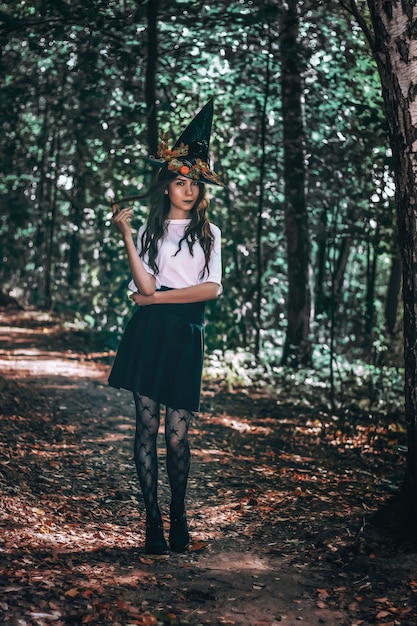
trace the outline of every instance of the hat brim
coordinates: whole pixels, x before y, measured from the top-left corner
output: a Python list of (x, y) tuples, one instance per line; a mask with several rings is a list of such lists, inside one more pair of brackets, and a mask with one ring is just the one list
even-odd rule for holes
[[(210, 170), (213, 175), (213, 177), (205, 175), (203, 172), (200, 177), (196, 178), (186, 173), (181, 172), (173, 170), (168, 167), (168, 162), (162, 159), (155, 158), (149, 157), (143, 157), (147, 163), (151, 164), (153, 167), (157, 167), (161, 169), (165, 168), (178, 176), (183, 176), (192, 180), (203, 183), (217, 186), (224, 187), (225, 185), (214, 171)], [(189, 163), (187, 160), (187, 164)]]

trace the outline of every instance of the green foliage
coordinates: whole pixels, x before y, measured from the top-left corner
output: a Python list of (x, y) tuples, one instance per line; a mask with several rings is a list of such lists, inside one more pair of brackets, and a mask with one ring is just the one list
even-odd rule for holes
[[(0, 272), (0, 283), (24, 302), (73, 315), (80, 323), (103, 333), (109, 345), (114, 346), (132, 307), (125, 292), (129, 278), (125, 252), (109, 218), (109, 197), (128, 194), (149, 184), (150, 174), (143, 156), (147, 156), (145, 86), (147, 43), (145, 3), (96, 0), (52, 3), (19, 0), (13, 4), (0, 3), (3, 22), (0, 32), (2, 44), (0, 113), (3, 125), (3, 140), (0, 146), (1, 178), (0, 243), (3, 261)], [(177, 137), (194, 112), (212, 96), (216, 96), (212, 142), (213, 164), (227, 182), (227, 189), (212, 190), (211, 219), (223, 229), (224, 295), (208, 308), (207, 342), (210, 350), (252, 352), (258, 323), (263, 341), (261, 358), (267, 369), (282, 347), (281, 339), (286, 327), (286, 244), (284, 234), (281, 102), (278, 18), (282, 3), (220, 0), (209, 4), (180, 1), (161, 3), (159, 19), (157, 91), (159, 127)], [(361, 358), (375, 363), (374, 343), (384, 334), (384, 310), (391, 263), (395, 245), (391, 169), (377, 73), (362, 36), (336, 2), (319, 3), (300, 1), (304, 68), (304, 94), (309, 223), (312, 244), (313, 342), (317, 345), (328, 344), (331, 325), (336, 338), (337, 349), (347, 360)], [(262, 213), (262, 313), (259, 321), (254, 310), (257, 295), (256, 260), (258, 252), (256, 225), (260, 184), (260, 133), (267, 72), (270, 80), (266, 116), (268, 142)], [(146, 206), (136, 206), (135, 229), (146, 219)], [(342, 241), (348, 241), (346, 260), (341, 259)]]
[(276, 346), (276, 341), (265, 342), (266, 348), (259, 360), (254, 359), (253, 354), (241, 348), (234, 350), (214, 350), (206, 355), (205, 376), (213, 381), (220, 380), (231, 388), (237, 389), (241, 388), (256, 389), (296, 405), (315, 407), (322, 407), (328, 410), (333, 408), (338, 411), (355, 408), (372, 411), (376, 410), (389, 413), (401, 412), (403, 408), (403, 368), (385, 365), (369, 365), (360, 360), (348, 359), (342, 356), (337, 358), (337, 372), (335, 384), (335, 402), (332, 408), (329, 384), (330, 368), (330, 355), (329, 346), (323, 345), (316, 347), (313, 357), (315, 367), (294, 369), (280, 365), (281, 348), (284, 339), (281, 335), (280, 347)]

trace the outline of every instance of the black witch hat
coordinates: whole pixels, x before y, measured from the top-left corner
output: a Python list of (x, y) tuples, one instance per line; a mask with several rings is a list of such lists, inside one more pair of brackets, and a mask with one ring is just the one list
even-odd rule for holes
[(213, 99), (210, 99), (190, 123), (170, 150), (168, 146), (169, 134), (165, 134), (161, 138), (156, 157), (150, 157), (149, 161), (154, 165), (168, 170), (180, 175), (203, 182), (223, 186), (223, 184), (216, 173), (209, 167), (209, 146), (213, 114)]
[[(213, 170), (209, 167), (209, 146), (213, 113), (213, 99), (210, 99), (190, 123), (180, 136), (171, 149), (168, 148), (169, 133), (163, 135), (159, 144), (156, 157), (148, 157), (148, 162), (158, 167), (186, 177), (206, 183), (224, 186), (224, 184)], [(112, 202), (112, 206), (116, 206), (120, 203), (145, 197), (143, 193), (119, 199)]]

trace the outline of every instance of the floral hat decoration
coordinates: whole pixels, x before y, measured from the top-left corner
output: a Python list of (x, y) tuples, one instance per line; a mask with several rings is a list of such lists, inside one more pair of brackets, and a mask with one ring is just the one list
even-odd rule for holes
[(180, 136), (171, 149), (168, 147), (169, 133), (165, 133), (161, 137), (156, 157), (150, 157), (149, 162), (158, 167), (164, 167), (177, 174), (206, 183), (224, 186), (218, 175), (210, 168), (208, 155), (213, 113), (213, 99), (210, 99), (190, 123)]

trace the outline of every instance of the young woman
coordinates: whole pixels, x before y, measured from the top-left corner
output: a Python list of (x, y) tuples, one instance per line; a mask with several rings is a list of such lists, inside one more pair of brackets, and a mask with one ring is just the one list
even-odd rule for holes
[(139, 229), (136, 248), (129, 223), (133, 215), (131, 207), (120, 210), (117, 204), (113, 206), (113, 220), (123, 236), (133, 279), (129, 285), (133, 293), (131, 298), (139, 306), (125, 329), (109, 379), (110, 386), (132, 390), (136, 409), (135, 461), (146, 512), (146, 532), (145, 551), (154, 554), (164, 554), (167, 548), (157, 496), (158, 480), (158, 464), (156, 443), (160, 420), (160, 404), (166, 406), (165, 435), (167, 450), (166, 462), (171, 491), (169, 545), (174, 552), (186, 551), (190, 542), (185, 507), (185, 496), (190, 464), (190, 451), (187, 435), (192, 414), (199, 409), (204, 342), (204, 311), (206, 301), (214, 299), (221, 293), (221, 258), (219, 229), (208, 221), (204, 182), (221, 184), (217, 176), (207, 165), (208, 142), (211, 127), (212, 105), (211, 100), (188, 127), (172, 150), (167, 150), (165, 142), (159, 149), (161, 171), (152, 192), (148, 223)]

